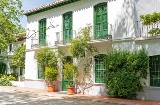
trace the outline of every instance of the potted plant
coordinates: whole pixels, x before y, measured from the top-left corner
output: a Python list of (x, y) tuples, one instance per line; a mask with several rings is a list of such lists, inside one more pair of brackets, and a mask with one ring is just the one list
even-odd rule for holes
[[(71, 81), (75, 82), (78, 76), (78, 70), (77, 66), (76, 66), (72, 63), (67, 63), (63, 65), (65, 66), (64, 67), (63, 72), (64, 78), (68, 80), (68, 83), (71, 83)], [(68, 84), (67, 87), (67, 94), (69, 95), (73, 95), (75, 90), (75, 86), (71, 85), (73, 84)]]
[(48, 92), (54, 92), (55, 90), (55, 85), (53, 85), (53, 81), (56, 81), (57, 79), (58, 72), (57, 68), (51, 67), (46, 67), (45, 70), (45, 77), (46, 83), (48, 86)]

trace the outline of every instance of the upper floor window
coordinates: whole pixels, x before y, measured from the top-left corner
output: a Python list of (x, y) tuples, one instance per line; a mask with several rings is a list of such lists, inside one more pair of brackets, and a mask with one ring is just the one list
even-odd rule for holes
[(63, 39), (64, 43), (65, 43), (69, 42), (72, 38), (73, 37), (72, 32), (72, 12), (68, 12), (64, 14), (63, 15)]
[(107, 39), (108, 37), (108, 20), (107, 16), (108, 18), (107, 13), (107, 3), (106, 2), (104, 3), (99, 4), (95, 6), (94, 7), (94, 38), (97, 39)]
[(150, 86), (153, 86), (160, 87), (160, 55), (156, 56), (150, 56), (149, 64), (150, 70)]
[(42, 19), (39, 21), (39, 44), (41, 45), (45, 45), (46, 43), (46, 18)]
[(9, 44), (9, 52), (13, 51), (12, 50), (12, 44)]

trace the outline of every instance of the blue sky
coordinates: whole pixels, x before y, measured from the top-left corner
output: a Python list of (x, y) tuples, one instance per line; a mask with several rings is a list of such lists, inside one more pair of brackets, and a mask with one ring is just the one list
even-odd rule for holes
[[(25, 12), (26, 11), (37, 7), (42, 5), (54, 2), (56, 0), (21, 0), (23, 5), (22, 8)], [(24, 28), (26, 28), (27, 20), (26, 16), (24, 16), (20, 19), (21, 21), (21, 23)]]

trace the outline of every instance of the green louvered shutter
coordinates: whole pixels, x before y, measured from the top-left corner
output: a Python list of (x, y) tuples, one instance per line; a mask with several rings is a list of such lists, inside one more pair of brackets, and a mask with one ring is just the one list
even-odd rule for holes
[(103, 4), (99, 4), (94, 7), (94, 35), (95, 39), (107, 39), (108, 37), (108, 21), (107, 16), (108, 18), (107, 13), (107, 3), (101, 3)]
[(67, 12), (69, 13), (65, 13), (63, 16), (63, 39), (64, 43), (68, 43), (72, 38), (72, 12)]
[(39, 21), (39, 42), (40, 46), (47, 44), (46, 43), (46, 18), (45, 18)]

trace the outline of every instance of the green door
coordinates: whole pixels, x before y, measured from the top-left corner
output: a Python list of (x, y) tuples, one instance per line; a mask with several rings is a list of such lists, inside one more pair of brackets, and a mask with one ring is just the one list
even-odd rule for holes
[(63, 74), (62, 73), (62, 91), (67, 91), (67, 85), (73, 85), (73, 81), (69, 81), (65, 79), (64, 78)]
[(72, 12), (67, 12), (69, 13), (65, 13), (63, 16), (63, 37), (64, 43), (68, 43), (72, 38)]
[[(73, 81), (69, 81), (65, 79), (63, 73), (62, 74), (62, 91), (67, 91), (67, 85), (73, 85)], [(73, 58), (70, 56), (66, 56), (64, 59), (63, 64), (68, 63), (73, 63)]]
[(96, 39), (107, 39), (108, 37), (108, 26), (107, 11), (107, 3), (101, 3), (103, 4), (99, 4), (94, 7), (94, 34), (95, 32), (94, 37)]
[(39, 42), (40, 46), (47, 44), (46, 43), (46, 18), (39, 21)]

